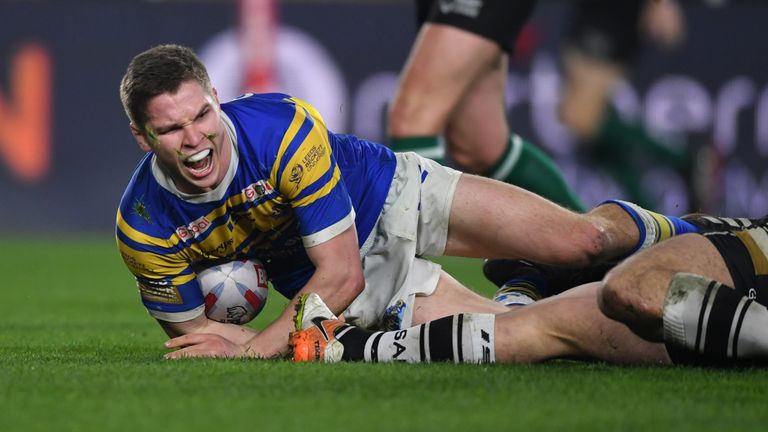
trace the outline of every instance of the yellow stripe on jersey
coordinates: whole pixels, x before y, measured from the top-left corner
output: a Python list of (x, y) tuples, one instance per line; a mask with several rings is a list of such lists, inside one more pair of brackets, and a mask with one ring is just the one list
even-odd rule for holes
[[(117, 224), (120, 230), (133, 241), (150, 247), (171, 248), (177, 245), (184, 247), (176, 253), (166, 254), (138, 251), (118, 240), (118, 246), (124, 260), (133, 273), (139, 276), (154, 278), (162, 275), (167, 276), (179, 273), (187, 267), (189, 262), (194, 262), (206, 258), (220, 258), (231, 256), (248, 238), (256, 230), (264, 232), (265, 236), (252, 239), (253, 244), (248, 247), (259, 247), (260, 243), (268, 241), (267, 236), (283, 230), (287, 227), (291, 217), (290, 213), (277, 209), (281, 202), (267, 201), (242, 213), (237, 223), (230, 218), (212, 229), (201, 242), (186, 246), (175, 232), (169, 239), (152, 237), (131, 227), (118, 211)], [(228, 209), (243, 204), (247, 199), (244, 192), (228, 198), (227, 202), (216, 208), (203, 217), (212, 224), (226, 215)]]
[(337, 166), (336, 166), (332, 177), (330, 181), (317, 191), (312, 194), (300, 199), (293, 201), (293, 207), (301, 207), (314, 202), (318, 199), (325, 196), (332, 191), (339, 181), (341, 177), (341, 173)]
[(278, 184), (277, 179), (280, 163), (287, 149), (306, 119), (306, 111), (297, 107), (295, 110), (294, 116), (288, 128), (283, 137), (279, 146), (275, 162), (270, 173), (270, 183), (274, 185)]
[(151, 236), (148, 235), (135, 229), (128, 224), (123, 217), (120, 210), (118, 208), (117, 217), (117, 226), (127, 237), (136, 242), (153, 246), (167, 248), (172, 247), (181, 241), (177, 234), (172, 234), (171, 237), (165, 239)]
[(164, 254), (160, 254), (153, 252), (143, 252), (132, 248), (118, 239), (118, 248), (124, 261), (132, 273), (138, 276), (154, 278), (179, 274), (187, 268), (188, 264), (183, 253)]
[[(284, 195), (291, 199), (295, 198), (299, 193), (325, 175), (331, 167), (331, 147), (328, 138), (328, 133), (321, 118), (313, 118), (312, 128), (289, 161), (285, 165), (280, 184), (280, 188)], [(293, 207), (309, 204), (318, 198), (326, 195), (336, 184), (341, 175), (336, 166), (329, 185), (325, 185), (319, 190), (308, 197), (304, 197), (300, 201), (292, 202)], [(297, 111), (307, 109), (302, 106), (298, 106)]]
[(306, 102), (300, 99), (293, 97), (288, 99), (292, 101), (297, 105), (306, 109), (309, 113), (312, 118), (321, 124), (324, 130), (328, 128), (326, 128), (324, 120), (319, 112), (313, 106)]

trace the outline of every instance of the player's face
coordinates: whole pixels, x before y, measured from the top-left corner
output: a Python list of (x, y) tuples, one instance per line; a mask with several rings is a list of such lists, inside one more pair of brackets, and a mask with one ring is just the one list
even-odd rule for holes
[(215, 92), (211, 95), (197, 81), (185, 81), (175, 93), (165, 93), (152, 98), (147, 105), (147, 121), (144, 135), (132, 124), (133, 133), (143, 150), (155, 152), (157, 160), (181, 192), (195, 194), (211, 191), (219, 184), (226, 175), (230, 162), (232, 145), (220, 115), (220, 108)]

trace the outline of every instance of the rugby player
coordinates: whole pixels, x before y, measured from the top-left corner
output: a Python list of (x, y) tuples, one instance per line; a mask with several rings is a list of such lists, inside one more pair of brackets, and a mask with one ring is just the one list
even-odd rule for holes
[(505, 93), (509, 56), (513, 51), (517, 37), (534, 8), (535, 0), (512, 1), (506, 0), (458, 1), (416, 0), (416, 13), (419, 32), (402, 72), (388, 115), (389, 146), (396, 151), (412, 151), (442, 163), (446, 158), (462, 170), (520, 186), (576, 211), (586, 210), (581, 201), (565, 182), (556, 164), (541, 150), (518, 135), (510, 132), (505, 105)]
[[(136, 279), (144, 306), (172, 339), (165, 346), (179, 349), (167, 357), (244, 355), (264, 358), (286, 354), (298, 295), (312, 291), (320, 295), (335, 314), (343, 313), (348, 322), (367, 328), (405, 328), (459, 312), (499, 313), (507, 308), (468, 289), (423, 256), (450, 255), (472, 257), (523, 258), (554, 265), (585, 266), (601, 259), (625, 255), (674, 235), (699, 229), (680, 219), (656, 214), (627, 202), (610, 201), (586, 214), (577, 214), (516, 186), (447, 168), (413, 153), (395, 153), (386, 147), (351, 136), (328, 131), (319, 113), (310, 104), (284, 94), (247, 94), (221, 105), (204, 66), (191, 49), (176, 45), (160, 45), (133, 57), (121, 82), (120, 93), (134, 139), (146, 154), (136, 169), (122, 197), (117, 214), (116, 239), (123, 260)], [(291, 301), (282, 313), (261, 332), (245, 327), (214, 322), (207, 318), (195, 271), (214, 262), (250, 256), (263, 261), (274, 288)]]

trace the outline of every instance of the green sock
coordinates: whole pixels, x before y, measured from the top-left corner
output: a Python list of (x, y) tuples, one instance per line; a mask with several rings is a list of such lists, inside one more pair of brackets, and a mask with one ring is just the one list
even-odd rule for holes
[(538, 194), (559, 204), (575, 211), (582, 212), (586, 210), (585, 206), (565, 181), (555, 163), (542, 151), (535, 146), (527, 142), (517, 135), (511, 134), (505, 151), (499, 161), (482, 175), (516, 185)]
[[(609, 108), (597, 135), (596, 140), (601, 149), (621, 160), (623, 166), (631, 164), (635, 161), (634, 155), (641, 154), (649, 155), (662, 164), (676, 170), (684, 170), (689, 166), (691, 157), (686, 148), (677, 149), (665, 144), (659, 139), (654, 137), (641, 123), (624, 121), (613, 108)], [(609, 145), (612, 149), (606, 149)]]
[(687, 177), (687, 172), (691, 163), (691, 156), (687, 149), (676, 149), (663, 143), (658, 139), (653, 137), (640, 123), (624, 121), (613, 108), (609, 108), (597, 135), (590, 146), (593, 161), (599, 165), (616, 180), (631, 200), (644, 206), (656, 207), (656, 202), (642, 186), (644, 171), (643, 165), (637, 162), (651, 157), (654, 161), (678, 171)]
[(445, 153), (445, 147), (442, 136), (414, 136), (416, 137), (390, 138), (389, 143), (390, 148), (396, 152), (415, 152), (422, 156), (433, 160), (439, 163), (444, 163)]

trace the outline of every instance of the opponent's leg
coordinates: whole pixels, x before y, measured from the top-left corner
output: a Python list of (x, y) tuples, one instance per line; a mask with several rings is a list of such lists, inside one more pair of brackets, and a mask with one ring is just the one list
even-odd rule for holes
[(683, 271), (693, 273), (731, 285), (733, 282), (726, 266), (716, 248), (702, 235), (685, 235), (657, 245), (651, 249), (645, 250), (627, 259), (609, 272), (603, 282), (599, 297), (601, 310), (608, 316), (624, 323), (646, 339), (662, 342), (662, 322), (664, 302), (667, 290), (674, 275)]
[(679, 361), (712, 362), (716, 363), (761, 360), (768, 360), (768, 338), (764, 331), (768, 321), (768, 312), (761, 302), (766, 302), (765, 282), (760, 275), (768, 268), (763, 228), (754, 227), (727, 232), (716, 232), (702, 236), (692, 235), (679, 237), (634, 256), (609, 273), (599, 297), (601, 308), (605, 314), (625, 323), (637, 333), (649, 340), (666, 342)]
[(503, 55), (498, 45), (490, 40), (453, 26), (426, 22), (422, 27), (404, 68), (400, 82), (394, 96), (388, 118), (388, 133), (391, 138), (390, 145), (395, 151), (415, 151), (438, 162), (442, 161), (445, 149), (442, 143), (442, 137), (450, 115), (461, 99), (478, 79), (498, 67)]
[[(688, 351), (680, 356), (681, 362), (690, 361), (697, 363), (713, 364), (768, 363), (768, 334), (764, 331), (768, 326), (768, 309), (763, 305), (714, 280), (690, 273), (676, 273), (672, 278), (664, 301), (663, 316), (664, 341), (671, 347), (681, 348)], [(670, 351), (677, 361), (676, 351)]]
[(422, 28), (405, 67), (389, 113), (388, 128), (391, 148), (396, 151), (414, 151), (442, 164), (447, 149), (451, 158), (463, 170), (520, 185), (577, 211), (584, 211), (584, 205), (567, 185), (554, 162), (540, 150), (516, 135), (510, 135), (504, 104), (507, 55), (502, 52), (497, 42), (462, 29), (444, 24), (426, 23)]
[[(619, 363), (669, 363), (663, 345), (649, 343), (630, 332), (626, 327), (599, 314), (595, 297), (596, 284), (582, 286), (566, 295), (557, 296), (524, 308), (500, 315), (480, 314), (459, 314), (443, 318), (403, 330), (387, 332), (370, 332), (332, 320), (313, 319), (292, 337), (295, 361), (371, 361), (375, 362), (398, 361), (416, 362), (445, 361), (476, 363), (487, 362), (528, 363), (563, 357), (596, 359)], [(332, 350), (312, 348), (327, 345), (336, 347)]]
[(631, 332), (626, 326), (603, 315), (598, 308), (596, 296), (600, 283), (590, 283), (496, 317), (495, 338), (496, 361), (508, 363), (528, 363), (557, 358), (592, 359), (625, 364), (666, 364), (670, 361), (662, 343), (649, 343)]
[(569, 187), (555, 162), (540, 149), (520, 136), (509, 131), (503, 97), (505, 93), (507, 74), (507, 55), (501, 58), (500, 64), (479, 77), (459, 102), (448, 121), (446, 132), (448, 154), (461, 170), (516, 185), (533, 192), (575, 211), (582, 212), (587, 209), (573, 190)]

